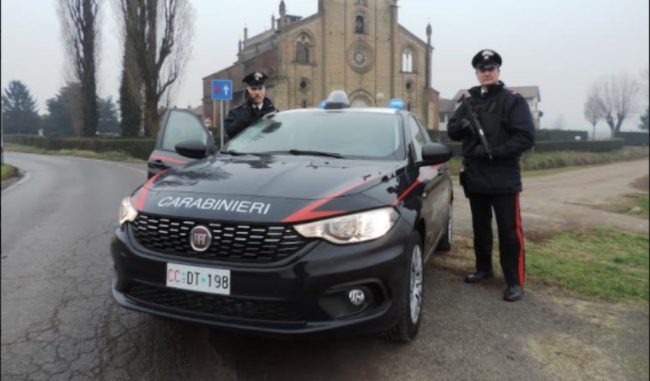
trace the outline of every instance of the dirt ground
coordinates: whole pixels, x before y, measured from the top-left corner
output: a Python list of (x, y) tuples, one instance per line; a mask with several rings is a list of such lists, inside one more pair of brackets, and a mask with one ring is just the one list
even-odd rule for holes
[[(559, 328), (554, 332), (548, 332), (541, 336), (528, 336), (526, 345), (529, 355), (545, 365), (545, 370), (559, 380), (587, 379), (592, 380), (649, 379), (648, 352), (648, 304), (638, 305), (608, 303), (572, 294), (528, 279), (527, 289), (532, 289), (536, 297), (542, 299), (552, 307), (555, 313), (566, 318), (574, 317), (581, 322), (573, 329)], [(598, 227), (613, 227), (641, 234), (648, 234), (648, 219), (601, 210), (602, 206), (620, 199), (626, 195), (648, 191), (648, 159), (564, 172), (553, 175), (525, 178), (521, 202), (524, 231), (527, 240), (541, 240), (559, 231), (581, 228)], [(437, 259), (437, 265), (460, 276), (473, 264), (471, 259), (471, 220), (468, 201), (458, 187), (455, 191), (455, 227), (458, 238), (455, 245), (456, 254)], [(465, 257), (458, 255), (460, 250), (465, 252)]]

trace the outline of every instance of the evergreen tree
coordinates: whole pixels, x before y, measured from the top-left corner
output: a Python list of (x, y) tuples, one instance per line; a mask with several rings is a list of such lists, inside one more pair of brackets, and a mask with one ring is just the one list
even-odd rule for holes
[(640, 118), (640, 123), (638, 126), (641, 130), (645, 130), (648, 131), (649, 129), (649, 109), (647, 106), (645, 113), (646, 114), (641, 115)]
[(134, 97), (126, 74), (126, 70), (123, 69), (122, 74), (122, 78), (119, 93), (120, 97), (119, 101), (121, 117), (120, 123), (121, 135), (125, 137), (136, 137), (139, 133), (142, 120), (142, 116), (141, 103), (138, 98)]
[(111, 96), (110, 96), (105, 99), (98, 99), (98, 113), (99, 117), (98, 126), (98, 131), (100, 134), (119, 135), (120, 131), (120, 127), (119, 125), (117, 107)]
[(78, 94), (78, 84), (71, 84), (61, 88), (56, 96), (47, 100), (46, 103), (49, 114), (44, 117), (44, 129), (45, 135), (50, 136), (66, 137), (75, 136), (75, 126), (73, 117), (73, 113), (78, 112), (78, 106), (77, 102)]
[(4, 89), (4, 93), (1, 98), (2, 118), (3, 128), (5, 134), (36, 134), (40, 127), (40, 120), (37, 111), (36, 99), (32, 96), (28, 88), (20, 81), (10, 81), (7, 88)]

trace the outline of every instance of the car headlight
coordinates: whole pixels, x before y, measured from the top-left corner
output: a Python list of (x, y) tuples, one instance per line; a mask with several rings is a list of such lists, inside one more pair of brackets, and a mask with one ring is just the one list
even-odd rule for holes
[(389, 207), (379, 209), (353, 214), (347, 215), (294, 226), (295, 230), (304, 237), (313, 238), (321, 238), (333, 243), (340, 244), (347, 244), (367, 241), (379, 238), (385, 235), (394, 225), (398, 218), (398, 214), (394, 208)]
[(138, 214), (137, 210), (133, 206), (131, 202), (131, 197), (125, 197), (121, 202), (119, 210), (118, 217), (119, 225), (122, 226), (126, 222), (133, 222), (136, 218)]

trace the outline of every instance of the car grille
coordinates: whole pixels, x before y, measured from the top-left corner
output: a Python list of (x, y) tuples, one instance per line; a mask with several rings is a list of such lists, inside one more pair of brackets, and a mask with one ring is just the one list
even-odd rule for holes
[(127, 296), (135, 300), (160, 306), (209, 315), (215, 316), (230, 317), (285, 322), (305, 322), (301, 315), (285, 303), (273, 301), (259, 301), (248, 299), (242, 299), (225, 296), (185, 291), (153, 286), (137, 283), (127, 289)]
[[(301, 236), (290, 226), (254, 225), (213, 222), (168, 218), (140, 213), (134, 222), (133, 229), (136, 239), (140, 244), (148, 249), (176, 256), (227, 261), (232, 262), (267, 263), (281, 260), (294, 254), (305, 246), (308, 241)], [(212, 232), (212, 242), (207, 251), (197, 252), (191, 248), (189, 240), (189, 233), (196, 224), (205, 226)]]

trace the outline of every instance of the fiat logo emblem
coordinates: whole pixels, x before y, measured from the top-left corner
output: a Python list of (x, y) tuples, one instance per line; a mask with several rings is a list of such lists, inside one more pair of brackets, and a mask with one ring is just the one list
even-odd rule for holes
[(208, 228), (199, 225), (193, 228), (190, 232), (189, 238), (192, 249), (197, 252), (203, 252), (207, 250), (210, 246), (212, 238), (211, 232)]

